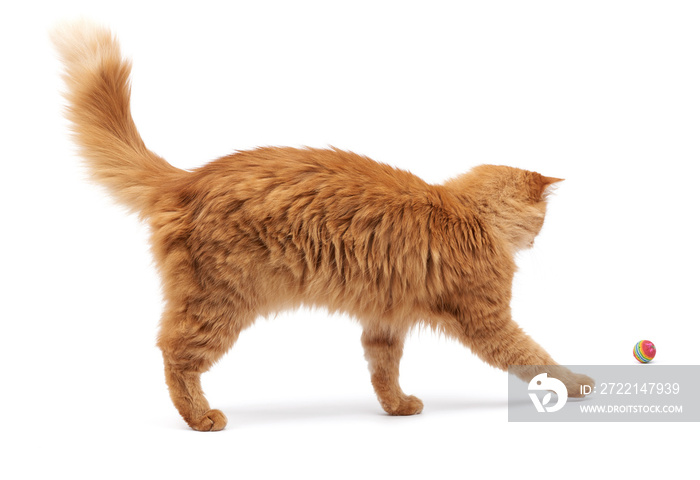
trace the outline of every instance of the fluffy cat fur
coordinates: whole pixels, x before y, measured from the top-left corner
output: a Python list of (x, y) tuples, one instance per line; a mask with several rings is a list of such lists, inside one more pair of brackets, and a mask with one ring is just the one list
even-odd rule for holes
[(158, 341), (164, 359), (165, 375), (172, 401), (189, 426), (200, 431), (222, 430), (228, 421), (223, 413), (210, 407), (200, 387), (200, 378), (234, 343), (241, 332), (260, 316), (301, 305), (318, 306), (351, 314), (364, 327), (361, 339), (376, 394), (384, 410), (392, 415), (420, 414), (424, 406), (418, 398), (405, 394), (399, 385), (399, 365), (406, 333), (419, 322), (460, 341), (487, 363), (504, 370), (510, 365), (522, 365), (517, 375), (527, 382), (542, 369), (527, 366), (547, 364), (546, 371), (565, 382), (570, 396), (578, 396), (580, 384), (593, 385), (592, 379), (561, 367), (511, 319), (510, 305), (515, 252), (530, 246), (543, 225), (548, 187), (561, 180), (512, 167), (483, 165), (440, 185), (430, 185), (412, 174), (356, 154), (335, 149), (260, 148), (228, 155), (193, 171), (179, 170), (145, 147), (130, 114), (130, 62), (121, 56), (119, 45), (109, 30), (87, 23), (62, 26), (51, 34), (65, 66), (67, 114), (92, 177), (150, 225), (153, 254), (162, 279), (165, 302)]

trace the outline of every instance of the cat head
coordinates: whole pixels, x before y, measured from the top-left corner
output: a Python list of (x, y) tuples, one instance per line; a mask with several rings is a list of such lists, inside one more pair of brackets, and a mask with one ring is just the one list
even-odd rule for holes
[(456, 195), (469, 199), (469, 203), (475, 206), (483, 216), (497, 231), (514, 251), (531, 247), (544, 222), (548, 196), (552, 190), (552, 186), (564, 179), (544, 176), (539, 173), (506, 166), (481, 165), (462, 175), (445, 183), (445, 187), (453, 191)]

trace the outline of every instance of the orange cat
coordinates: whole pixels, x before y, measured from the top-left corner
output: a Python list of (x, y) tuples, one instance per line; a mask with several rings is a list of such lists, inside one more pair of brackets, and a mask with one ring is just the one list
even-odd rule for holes
[[(301, 305), (318, 306), (351, 314), (363, 327), (362, 341), (376, 394), (385, 411), (393, 415), (419, 414), (424, 406), (417, 397), (406, 395), (399, 386), (399, 365), (406, 333), (421, 322), (460, 341), (488, 363), (504, 370), (510, 365), (550, 365), (547, 370), (568, 385), (569, 395), (578, 395), (580, 384), (592, 385), (592, 380), (561, 367), (511, 319), (510, 306), (515, 251), (531, 246), (544, 221), (548, 186), (561, 180), (510, 167), (482, 165), (441, 185), (432, 185), (407, 172), (374, 161), (366, 157), (334, 149), (261, 148), (224, 157), (194, 171), (179, 170), (146, 148), (130, 115), (130, 62), (121, 57), (118, 43), (108, 30), (81, 22), (58, 30), (52, 36), (65, 64), (69, 118), (92, 177), (150, 224), (152, 248), (162, 279), (166, 304), (158, 340), (164, 358), (166, 379), (172, 400), (186, 422), (196, 431), (222, 430), (228, 421), (223, 413), (210, 407), (201, 390), (200, 376), (232, 346), (241, 332), (260, 316)], [(526, 382), (541, 370), (525, 367), (517, 374)]]

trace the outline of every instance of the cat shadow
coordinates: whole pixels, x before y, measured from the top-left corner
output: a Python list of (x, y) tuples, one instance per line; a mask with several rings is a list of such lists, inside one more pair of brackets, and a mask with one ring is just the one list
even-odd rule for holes
[(395, 421), (400, 418), (421, 419), (431, 414), (494, 410), (501, 410), (506, 411), (508, 407), (507, 399), (499, 398), (469, 399), (453, 397), (430, 398), (424, 397), (426, 407), (423, 414), (410, 417), (402, 417), (390, 416), (384, 412), (375, 400), (334, 400), (286, 403), (273, 403), (241, 405), (231, 406), (223, 410), (229, 419), (229, 424), (239, 428), (269, 424), (282, 424), (287, 422), (306, 421), (344, 420), (353, 419), (360, 421)]

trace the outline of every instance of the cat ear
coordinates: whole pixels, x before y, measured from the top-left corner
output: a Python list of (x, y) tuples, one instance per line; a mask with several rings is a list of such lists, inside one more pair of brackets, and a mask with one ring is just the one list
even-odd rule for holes
[(551, 193), (551, 188), (554, 184), (565, 180), (560, 178), (543, 176), (537, 173), (535, 173), (532, 178), (530, 184), (531, 193), (530, 194), (532, 200), (537, 202), (545, 200), (549, 193)]
[(542, 176), (543, 183), (544, 183), (546, 187), (555, 183), (561, 182), (565, 180), (561, 178), (551, 177)]

